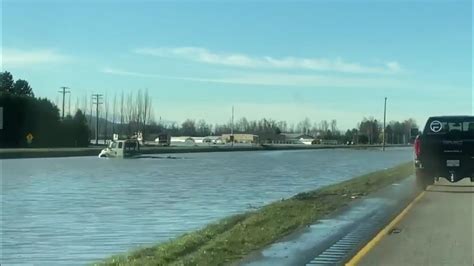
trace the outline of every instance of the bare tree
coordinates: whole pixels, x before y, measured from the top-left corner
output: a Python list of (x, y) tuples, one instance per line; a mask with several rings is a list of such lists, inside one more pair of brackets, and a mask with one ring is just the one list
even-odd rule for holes
[(83, 98), (83, 100), (81, 108), (83, 111), (86, 116), (87, 114), (88, 109), (87, 107), (88, 103), (87, 98), (87, 93), (86, 93)]
[(136, 110), (135, 111), (135, 119), (134, 119), (137, 124), (137, 130), (141, 131), (143, 130), (142, 119), (144, 114), (143, 103), (142, 93), (141, 89), (139, 89), (136, 96), (135, 103)]
[[(90, 129), (92, 129), (92, 120), (93, 104), (93, 100), (91, 99), (89, 103), (89, 107), (90, 113), (89, 111), (90, 117)], [(95, 132), (97, 131), (92, 131)], [(97, 117), (96, 118), (97, 120)]]
[(109, 105), (107, 92), (104, 98), (104, 101), (105, 117), (104, 137), (104, 144), (106, 144), (106, 141), (108, 137), (108, 121)]
[(143, 140), (145, 140), (145, 133), (148, 120), (147, 122), (147, 120), (149, 112), (149, 98), (148, 89), (146, 89), (143, 95), (143, 121), (143, 127), (142, 132), (143, 136)]
[(135, 107), (133, 113), (133, 119), (135, 126), (135, 131), (141, 131), (141, 125), (142, 109), (142, 105), (141, 90), (138, 90), (137, 95), (135, 99), (134, 106)]
[(181, 126), (182, 132), (185, 136), (196, 136), (196, 123), (194, 120), (188, 119), (187, 120), (183, 122)]
[(332, 121), (331, 119), (331, 123), (330, 125), (332, 134), (333, 132), (334, 134), (337, 130), (337, 121), (333, 119)]
[(117, 109), (116, 110), (117, 100), (117, 96), (115, 91), (114, 93), (114, 97), (112, 111), (112, 134), (116, 133), (115, 132), (116, 115)]
[(311, 122), (309, 118), (305, 118), (304, 120), (298, 123), (297, 128), (298, 132), (302, 134), (308, 134), (308, 130), (309, 131), (311, 126)]
[(295, 124), (293, 123), (291, 123), (288, 128), (288, 132), (293, 133), (295, 133)]
[(131, 135), (133, 130), (134, 129), (132, 125), (134, 121), (135, 116), (135, 112), (136, 108), (134, 108), (133, 96), (132, 92), (130, 92), (128, 97), (127, 98), (127, 105), (125, 106), (126, 110), (126, 117), (128, 125), (128, 135)]
[(68, 111), (67, 109), (68, 116), (71, 116), (71, 93), (68, 93)]
[(320, 136), (317, 134), (321, 133), (319, 131), (319, 126), (318, 122), (314, 122), (310, 130), (311, 135), (317, 137), (315, 136)]
[(202, 119), (197, 122), (196, 129), (198, 135), (203, 137), (206, 136), (210, 135), (211, 131), (211, 125), (206, 123), (205, 120)]
[(84, 96), (83, 101), (82, 109), (87, 119), (87, 121), (89, 125), (89, 130), (92, 130), (92, 115), (89, 109), (89, 100), (87, 92), (86, 92)]
[(322, 132), (322, 133), (324, 137), (327, 133), (329, 129), (329, 124), (327, 120), (324, 120), (320, 122), (320, 129)]
[(120, 134), (123, 134), (123, 127), (125, 115), (124, 110), (124, 94), (123, 89), (121, 93), (120, 114), (120, 125), (121, 131), (120, 129)]
[(56, 94), (55, 101), (55, 105), (58, 106), (59, 106), (59, 100), (57, 99), (59, 99), (57, 95)]
[(280, 130), (282, 132), (288, 132), (288, 126), (286, 121), (279, 121), (277, 124), (277, 126)]
[(80, 105), (79, 101), (79, 97), (78, 96), (74, 97), (76, 98), (76, 101), (74, 111), (74, 113), (75, 115), (80, 108), (79, 105)]
[[(153, 106), (151, 98), (150, 98), (148, 106), (149, 111), (148, 114), (147, 119), (147, 123), (148, 125), (155, 124), (156, 124), (154, 112)], [(161, 125), (161, 120), (160, 123)]]

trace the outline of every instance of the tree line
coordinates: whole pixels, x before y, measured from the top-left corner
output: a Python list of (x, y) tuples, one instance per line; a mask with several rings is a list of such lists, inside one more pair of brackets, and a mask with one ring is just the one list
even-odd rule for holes
[[(20, 79), (14, 81), (13, 76), (7, 71), (0, 73), (0, 105), (3, 109), (3, 128), (0, 132), (0, 147), (52, 147), (69, 146), (73, 147), (86, 146), (89, 144), (89, 128), (87, 127), (86, 118), (82, 111), (78, 110), (73, 116), (69, 115), (63, 119), (60, 119), (59, 110), (56, 105), (47, 99), (35, 97), (32, 89), (27, 81)], [(31, 135), (30, 139), (26, 138)]]
[[(123, 137), (130, 137), (141, 131), (146, 141), (154, 140), (159, 134), (166, 133), (173, 136), (204, 136), (228, 134), (232, 132), (258, 135), (262, 139), (281, 139), (281, 133), (294, 133), (308, 135), (318, 139), (335, 140), (341, 143), (351, 142), (361, 144), (373, 144), (382, 142), (383, 124), (372, 117), (364, 118), (354, 128), (343, 131), (339, 129), (336, 119), (314, 122), (307, 118), (297, 123), (291, 123), (271, 119), (249, 120), (243, 117), (234, 122), (230, 121), (220, 124), (211, 124), (202, 119), (198, 120), (188, 119), (181, 123), (155, 121), (152, 100), (147, 90), (139, 90), (125, 94), (124, 92), (116, 93), (112, 97), (105, 95), (99, 100), (100, 104), (98, 113), (90, 95), (84, 95), (81, 103), (80, 98), (76, 97), (76, 103), (73, 110), (74, 116), (69, 111), (65, 118), (61, 119), (57, 105), (44, 98), (36, 98), (28, 82), (21, 79), (14, 81), (12, 75), (8, 72), (2, 72), (0, 76), (0, 104), (4, 109), (4, 128), (0, 133), (1, 147), (38, 146), (87, 146), (96, 136), (96, 119), (99, 119), (98, 139), (111, 139), (113, 133), (117, 133)], [(389, 121), (385, 131), (386, 142), (390, 144), (399, 144), (406, 143), (412, 138), (411, 129), (417, 126), (413, 118), (402, 121)], [(27, 144), (26, 135), (31, 133), (34, 138), (32, 144)]]
[[(130, 137), (140, 130), (146, 140), (153, 141), (160, 133), (166, 133), (172, 136), (182, 136), (203, 137), (213, 135), (229, 134), (231, 132), (253, 134), (266, 139), (277, 139), (281, 133), (293, 133), (309, 135), (315, 138), (330, 140), (336, 140), (341, 143), (353, 142), (363, 144), (373, 144), (382, 142), (383, 124), (372, 117), (362, 119), (355, 127), (344, 132), (339, 129), (336, 119), (313, 122), (308, 118), (296, 123), (266, 118), (258, 120), (249, 120), (244, 117), (237, 119), (233, 124), (230, 120), (226, 123), (211, 124), (202, 119), (187, 119), (181, 123), (156, 121), (151, 98), (147, 90), (137, 90), (135, 93), (131, 92), (127, 93), (121, 92), (110, 97), (105, 94), (103, 106), (100, 106), (99, 116), (100, 122), (99, 139), (111, 139), (113, 133), (117, 133), (123, 137)], [(390, 144), (398, 144), (407, 143), (411, 135), (411, 128), (416, 127), (416, 123), (412, 118), (402, 121), (389, 121), (386, 128), (386, 142)], [(93, 138), (95, 138), (95, 108), (85, 95), (83, 103), (83, 109), (88, 109), (89, 126), (92, 132)]]
[[(112, 134), (118, 134), (122, 137), (132, 137), (138, 132), (142, 132), (143, 135), (147, 135), (149, 126), (154, 123), (154, 113), (152, 103), (152, 99), (149, 94), (148, 90), (143, 90), (139, 89), (135, 93), (131, 92), (125, 94), (123, 91), (119, 94), (115, 93), (112, 98), (109, 94), (103, 95), (99, 98), (99, 107), (96, 106), (96, 99), (93, 99), (92, 95), (84, 94), (82, 100), (77, 96), (74, 110), (84, 110), (88, 121), (88, 125), (91, 130), (91, 138), (96, 139), (96, 133), (98, 133), (97, 137), (102, 140), (112, 138)], [(99, 126), (96, 131), (97, 124), (95, 119), (99, 119)]]
[[(237, 134), (242, 133), (258, 135), (262, 139), (279, 139), (280, 133), (291, 133), (304, 135), (318, 139), (327, 140), (337, 140), (339, 143), (376, 144), (382, 143), (383, 137), (383, 124), (372, 117), (362, 119), (355, 128), (344, 131), (339, 130), (338, 125), (336, 120), (323, 120), (319, 122), (313, 122), (307, 118), (295, 124), (291, 124), (285, 121), (279, 121), (271, 119), (249, 120), (244, 117), (239, 119), (234, 123), (230, 121), (226, 123), (213, 125), (203, 120), (198, 120), (188, 119), (180, 124), (174, 122), (162, 123), (153, 122), (147, 126), (149, 133), (167, 133), (173, 136), (183, 136), (202, 137), (206, 136), (228, 134), (232, 131)], [(417, 128), (416, 121), (412, 118), (402, 121), (390, 121), (386, 126), (385, 136), (387, 144), (407, 144), (413, 136), (412, 129)]]

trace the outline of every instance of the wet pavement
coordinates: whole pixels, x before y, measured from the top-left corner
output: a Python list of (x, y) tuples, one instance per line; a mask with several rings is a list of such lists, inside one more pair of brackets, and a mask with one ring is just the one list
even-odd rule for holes
[(352, 257), (358, 249), (370, 239), (419, 192), (415, 188), (414, 176), (397, 183), (393, 184), (364, 198), (354, 201), (348, 206), (320, 221), (275, 243), (261, 251), (255, 252), (240, 262), (239, 265), (254, 266), (263, 266), (280, 265), (284, 266), (309, 265), (340, 265)]
[(395, 227), (399, 231), (395, 234), (385, 235), (379, 243), (362, 258), (359, 265), (438, 265), (474, 265), (474, 186), (467, 178), (455, 184), (450, 184), (442, 178), (439, 183), (429, 188)]

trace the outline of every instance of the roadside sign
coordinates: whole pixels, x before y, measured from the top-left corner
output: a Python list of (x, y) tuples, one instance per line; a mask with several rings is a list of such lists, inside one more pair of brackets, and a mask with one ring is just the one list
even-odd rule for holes
[(28, 135), (27, 133), (26, 139), (28, 144), (31, 144), (34, 138), (32, 134), (30, 132)]

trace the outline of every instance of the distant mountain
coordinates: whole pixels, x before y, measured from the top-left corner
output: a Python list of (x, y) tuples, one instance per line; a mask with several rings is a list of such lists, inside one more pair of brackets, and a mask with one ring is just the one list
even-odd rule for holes
[[(104, 131), (105, 126), (107, 126), (108, 135), (109, 134), (111, 134), (112, 128), (116, 128), (120, 126), (120, 123), (115, 123), (115, 124), (108, 120), (106, 120), (103, 118), (99, 118), (99, 128), (101, 132)], [(86, 118), (89, 126), (93, 132), (95, 132), (96, 122), (97, 121), (95, 116), (87, 115), (86, 114)]]

